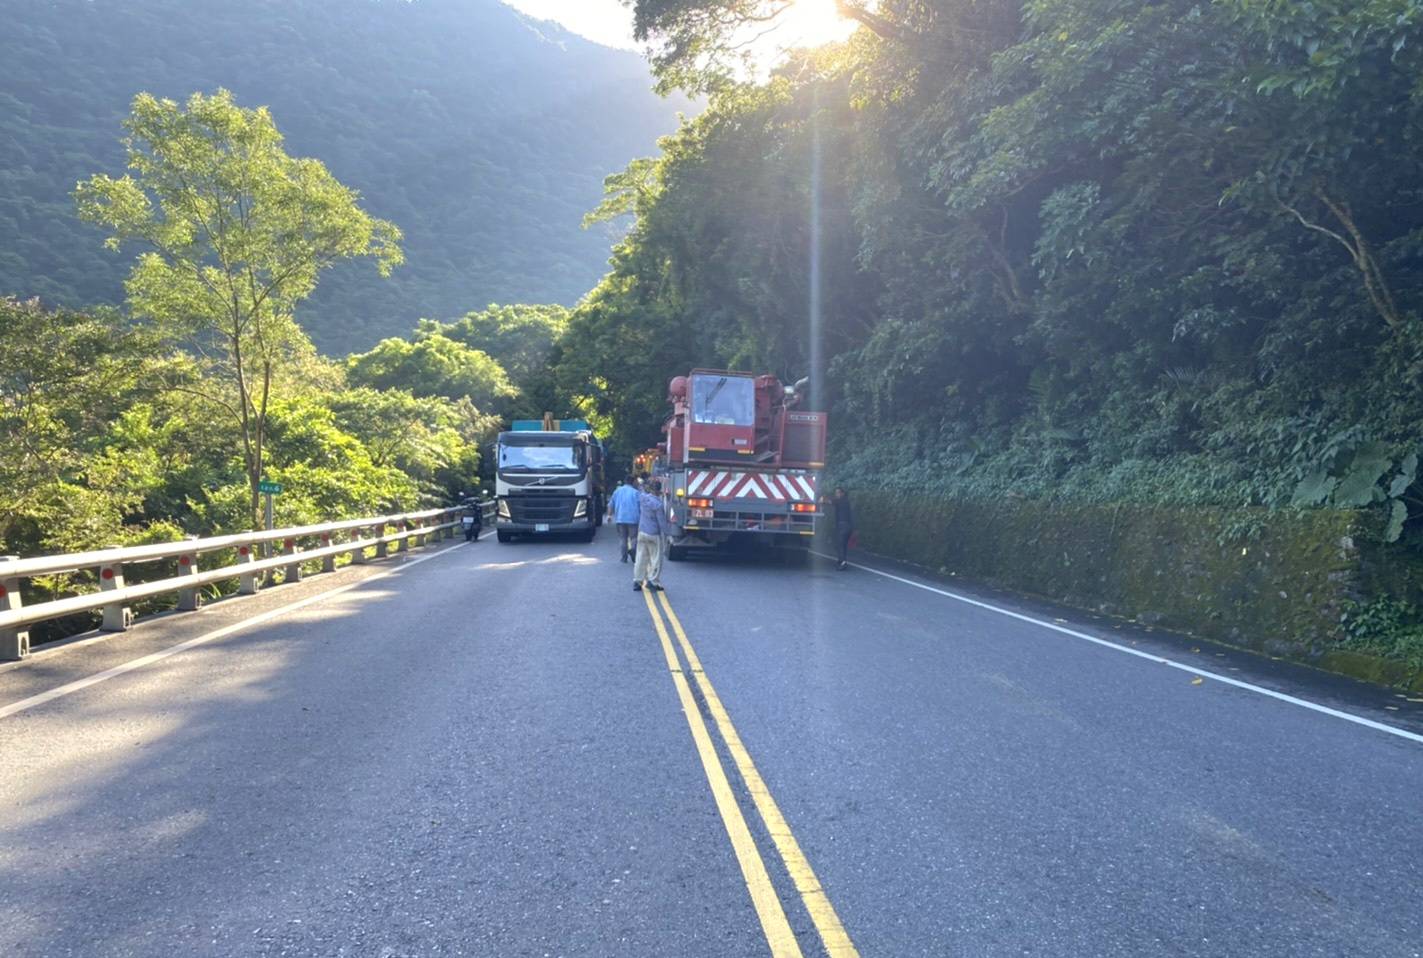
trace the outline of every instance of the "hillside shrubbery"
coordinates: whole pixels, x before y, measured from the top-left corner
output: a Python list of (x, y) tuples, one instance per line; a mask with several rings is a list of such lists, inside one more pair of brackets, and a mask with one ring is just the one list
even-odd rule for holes
[[(664, 142), (663, 154), (610, 179), (606, 212), (635, 209), (638, 226), (616, 252), (613, 271), (573, 318), (561, 384), (614, 416), (630, 447), (654, 437), (666, 373), (695, 363), (771, 369), (793, 378), (809, 369), (813, 336), (823, 345), (838, 474), (850, 481), (983, 499), (999, 496), (1246, 506), (1377, 505), (1418, 525), (1416, 458), (1423, 445), (1423, 126), (1423, 6), (1409, 0), (1373, 4), (1088, 0), (976, 0), (948, 5), (892, 0), (845, 46), (801, 55), (763, 86), (742, 86), (664, 50), (663, 77), (716, 89), (710, 110)], [(653, 40), (702, 22), (704, 57), (721, 36), (679, 5), (643, 0), (637, 9)], [(812, 327), (808, 272), (813, 241), (823, 261), (822, 311)]]

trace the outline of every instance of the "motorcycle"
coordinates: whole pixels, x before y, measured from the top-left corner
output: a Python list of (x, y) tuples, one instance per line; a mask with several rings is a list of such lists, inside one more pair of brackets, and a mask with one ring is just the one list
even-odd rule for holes
[(461, 517), (461, 524), (466, 542), (477, 541), (482, 531), (483, 508), (478, 500), (473, 499), (463, 502), (464, 513)]

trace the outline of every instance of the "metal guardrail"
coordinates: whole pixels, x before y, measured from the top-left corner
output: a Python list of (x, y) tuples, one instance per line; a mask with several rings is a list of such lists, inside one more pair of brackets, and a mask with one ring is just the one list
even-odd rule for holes
[[(298, 581), (302, 576), (302, 563), (321, 559), (323, 572), (334, 571), (337, 557), (348, 553), (356, 564), (370, 561), (366, 550), (374, 549), (374, 559), (388, 556), (392, 545), (404, 550), (454, 536), (465, 508), (457, 507), (180, 541), (29, 558), (0, 557), (0, 661), (21, 659), (29, 654), (29, 625), (94, 609), (103, 609), (102, 631), (125, 631), (134, 621), (128, 604), (176, 591), (179, 611), (191, 611), (201, 607), (200, 587), (236, 577), (239, 594), (256, 594), (264, 573), (285, 567), (284, 582)], [(96, 570), (100, 591), (24, 606), (21, 592), (22, 580), (37, 576), (88, 570)], [(178, 575), (135, 585), (125, 585), (124, 566), (175, 558), (178, 563)], [(233, 549), (237, 558), (233, 564), (205, 570), (198, 569), (201, 555)], [(280, 543), (280, 554), (258, 559), (258, 545)], [(303, 542), (317, 540), (316, 548), (302, 548)], [(479, 503), (486, 517), (492, 503)]]

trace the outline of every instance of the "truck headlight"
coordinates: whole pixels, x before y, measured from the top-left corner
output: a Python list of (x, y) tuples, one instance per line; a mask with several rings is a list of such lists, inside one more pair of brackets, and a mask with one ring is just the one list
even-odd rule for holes
[(506, 499), (502, 498), (498, 500), (497, 507), (497, 515), (502, 518), (508, 519), (511, 518), (511, 514), (508, 503)]
[(580, 518), (587, 515), (588, 507), (588, 501), (585, 499), (579, 499), (575, 505), (573, 516), (575, 518)]

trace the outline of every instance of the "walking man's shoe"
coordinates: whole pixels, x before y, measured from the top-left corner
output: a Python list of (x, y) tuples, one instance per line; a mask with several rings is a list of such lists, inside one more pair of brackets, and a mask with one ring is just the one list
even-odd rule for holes
[(665, 591), (663, 587), (659, 584), (649, 584), (650, 589), (655, 592), (660, 592)]
[(641, 583), (633, 583), (633, 590), (640, 592), (643, 588)]

